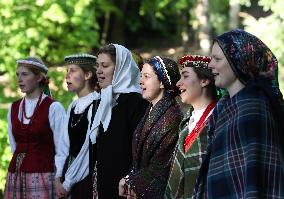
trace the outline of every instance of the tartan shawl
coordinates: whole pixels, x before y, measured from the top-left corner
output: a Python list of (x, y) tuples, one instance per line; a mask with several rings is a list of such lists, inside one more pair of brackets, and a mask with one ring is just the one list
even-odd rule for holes
[[(193, 111), (193, 107), (190, 107), (181, 123), (180, 128), (180, 133), (178, 143), (175, 150), (175, 154), (173, 158), (173, 162), (166, 189), (164, 199), (174, 199), (172, 198), (180, 199), (186, 199), (191, 198), (194, 186), (202, 161), (203, 156), (206, 154), (207, 146), (207, 132), (208, 128), (205, 124), (199, 135), (194, 142), (189, 150), (184, 154), (184, 141), (189, 132), (188, 126), (188, 122)], [(208, 117), (207, 121), (208, 123), (209, 119)]]
[(160, 100), (152, 109), (150, 113), (150, 105), (148, 108), (143, 118), (137, 127), (133, 139), (132, 149), (133, 157), (133, 168), (129, 174), (129, 180), (128, 184), (133, 188), (138, 195), (138, 198), (158, 199), (163, 197), (168, 177), (171, 164), (171, 160), (178, 138), (179, 125), (182, 119), (182, 113), (179, 106), (173, 98), (167, 95)]
[(220, 100), (213, 112), (212, 120), (210, 120), (209, 129), (209, 143), (208, 152), (202, 164), (197, 182), (195, 186), (194, 194), (193, 198), (228, 198), (232, 199), (237, 198), (284, 198), (284, 171), (283, 167), (284, 163), (281, 157), (283, 151), (279, 143), (279, 133), (284, 129), (280, 129), (269, 102), (262, 90), (254, 90), (246, 87), (231, 98), (226, 95)]

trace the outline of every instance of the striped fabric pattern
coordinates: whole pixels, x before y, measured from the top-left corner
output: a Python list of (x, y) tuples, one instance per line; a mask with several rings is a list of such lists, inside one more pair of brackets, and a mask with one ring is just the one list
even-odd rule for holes
[(8, 172), (6, 179), (6, 183), (5, 187), (4, 198), (11, 199), (53, 199), (57, 198), (54, 185), (55, 178), (55, 174), (53, 173), (27, 173), (20, 171), (20, 168), (22, 164), (24, 156), (21, 152), (17, 158), (17, 168), (16, 172), (12, 173), (13, 172)]
[(194, 198), (228, 198), (232, 199), (237, 198), (284, 198), (284, 171), (283, 167), (284, 163), (280, 158), (283, 153), (279, 144), (278, 132), (283, 130), (279, 129), (269, 103), (267, 99), (260, 90), (249, 90), (245, 88), (231, 98), (227, 95), (222, 98), (217, 105), (217, 109), (214, 110), (212, 123), (210, 123), (210, 128), (209, 133), (211, 142), (204, 163), (202, 164), (198, 180), (195, 189)]
[(192, 145), (190, 149), (184, 154), (184, 141), (189, 132), (188, 131), (188, 122), (190, 118), (192, 112), (192, 108), (191, 108), (186, 114), (180, 126), (180, 133), (178, 143), (176, 147), (174, 158), (169, 178), (166, 189), (165, 195), (164, 199), (186, 199), (191, 198), (192, 193), (196, 178), (199, 171), (200, 166), (202, 162), (202, 157), (206, 154), (207, 144), (207, 136), (206, 134), (207, 126), (202, 129), (200, 134)]

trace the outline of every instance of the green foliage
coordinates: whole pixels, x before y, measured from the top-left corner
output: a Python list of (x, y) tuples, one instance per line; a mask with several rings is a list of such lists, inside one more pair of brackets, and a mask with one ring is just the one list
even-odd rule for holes
[[(174, 0), (161, 0), (163, 1), (157, 0), (142, 0), (139, 12), (139, 15), (143, 17), (149, 24), (153, 29), (160, 30), (167, 28), (163, 26), (165, 21), (167, 25), (168, 24), (172, 21), (171, 20), (176, 18), (176, 12), (172, 10), (176, 7), (175, 6), (176, 1)], [(161, 32), (163, 35), (162, 31)]]
[(122, 15), (120, 14), (122, 14), (118, 8), (114, 5), (113, 1), (107, 0), (95, 0), (96, 17), (104, 16), (105, 13), (112, 12), (116, 14)]
[[(138, 10), (134, 5), (133, 9), (128, 10), (129, 17), (126, 18), (127, 28), (129, 28), (132, 35), (135, 35), (133, 41), (142, 47), (146, 47), (151, 48), (157, 46), (161, 47), (162, 40), (174, 45), (179, 44), (180, 39), (181, 25), (184, 24), (190, 26), (195, 22), (194, 12), (191, 11), (196, 7), (197, 0), (187, 1), (189, 0), (140, 0)], [(186, 15), (186, 19), (182, 17)], [(187, 20), (186, 22), (183, 21)]]
[(1, 49), (0, 54), (0, 71), (8, 72), (10, 76), (15, 72), (15, 60), (30, 55), (36, 55), (41, 57), (48, 63), (62, 63), (63, 57), (69, 54), (77, 52), (90, 52), (91, 48), (98, 45), (98, 25), (95, 16), (94, 2), (90, 0), (70, 0), (66, 1), (54, 0), (50, 1), (40, 0), (10, 0), (10, 1), (0, 1), (0, 39), (0, 45)]
[(65, 68), (59, 67), (60, 68), (55, 68), (50, 70), (49, 72), (50, 82), (50, 88), (52, 96), (54, 99), (62, 103), (65, 108), (66, 110), (68, 106), (72, 101), (74, 97), (74, 93), (67, 92), (66, 87), (63, 85), (66, 85), (65, 79), (65, 75), (66, 71)]
[(209, 1), (210, 20), (210, 24), (214, 33), (218, 35), (222, 33), (228, 29), (229, 25), (229, 14), (228, 12), (230, 4), (229, 5), (229, 0), (220, 0), (216, 1)]
[[(7, 120), (5, 119), (3, 119), (7, 117), (7, 110), (5, 109), (0, 109), (0, 119), (1, 117), (0, 124), (0, 144), (1, 148), (0, 153), (0, 193), (4, 191), (4, 188), (6, 180), (7, 169), (12, 155), (11, 150), (10, 146), (9, 148), (8, 137), (8, 133), (7, 128), (8, 130)], [(0, 196), (1, 198), (1, 193)]]
[(190, 1), (184, 0), (178, 0), (180, 1), (172, 0), (142, 0), (139, 12), (140, 16), (144, 16), (148, 19), (147, 21), (151, 22), (152, 27), (162, 28), (162, 22), (164, 22), (168, 24), (172, 19), (179, 20), (179, 14), (185, 10), (191, 11), (190, 10), (195, 7), (193, 6), (197, 4), (197, 0)]

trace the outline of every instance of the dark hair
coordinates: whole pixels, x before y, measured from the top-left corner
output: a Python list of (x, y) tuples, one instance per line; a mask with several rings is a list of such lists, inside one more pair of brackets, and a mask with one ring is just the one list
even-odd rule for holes
[(144, 62), (142, 56), (140, 55), (141, 54), (135, 51), (131, 51), (132, 57), (136, 63), (140, 71), (142, 70)]
[(110, 45), (107, 45), (103, 47), (101, 47), (98, 51), (97, 55), (102, 54), (108, 54), (110, 57), (113, 63), (116, 64), (116, 49), (114, 45), (112, 44), (108, 44)]
[(75, 64), (78, 66), (82, 69), (84, 73), (92, 72), (90, 73), (92, 73), (92, 77), (89, 81), (89, 86), (90, 84), (91, 89), (93, 89), (97, 91), (99, 89), (97, 76), (96, 73), (95, 63), (94, 65), (90, 64)]
[(160, 57), (163, 61), (167, 70), (168, 74), (170, 77), (171, 83), (170, 88), (163, 82), (166, 80), (161, 79), (161, 76), (159, 75), (155, 65), (152, 62), (155, 57), (151, 59), (146, 61), (145, 63), (149, 64), (153, 69), (155, 73), (158, 77), (159, 81), (165, 86), (165, 91), (173, 97), (176, 97), (180, 92), (177, 86), (176, 85), (180, 78), (180, 74), (178, 64), (173, 60), (169, 58), (165, 57)]
[(210, 69), (201, 67), (192, 67), (194, 71), (199, 79), (207, 79), (209, 80), (209, 84), (205, 86), (207, 89), (208, 90), (207, 95), (211, 97), (215, 100), (219, 99), (218, 98), (217, 89), (215, 85), (215, 82), (214, 77)]

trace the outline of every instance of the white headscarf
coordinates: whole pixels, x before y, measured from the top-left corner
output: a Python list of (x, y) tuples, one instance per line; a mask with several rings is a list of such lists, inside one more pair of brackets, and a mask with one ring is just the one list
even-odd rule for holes
[(118, 94), (123, 93), (132, 93), (130, 92), (142, 93), (139, 85), (140, 77), (140, 72), (138, 67), (133, 58), (131, 53), (128, 49), (121, 45), (113, 44), (116, 49), (116, 63), (113, 77), (112, 84), (105, 88), (101, 90), (101, 100), (97, 110), (93, 124), (92, 123), (90, 138), (93, 144), (96, 142), (96, 138), (98, 133), (98, 128), (101, 122), (103, 125), (104, 132), (107, 130), (110, 122), (112, 113), (112, 109), (115, 104), (117, 97), (118, 99)]

